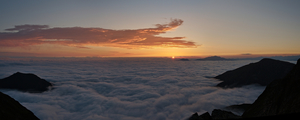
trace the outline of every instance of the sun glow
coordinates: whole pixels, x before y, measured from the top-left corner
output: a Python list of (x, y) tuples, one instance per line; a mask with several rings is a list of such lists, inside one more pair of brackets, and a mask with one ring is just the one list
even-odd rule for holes
[(172, 56), (172, 59), (175, 59), (175, 56)]

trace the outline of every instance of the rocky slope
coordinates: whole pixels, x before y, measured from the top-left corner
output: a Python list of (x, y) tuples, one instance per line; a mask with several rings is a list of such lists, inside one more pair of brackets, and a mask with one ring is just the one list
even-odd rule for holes
[(256, 84), (262, 85), (265, 86), (267, 85), (274, 80), (282, 78), (293, 68), (294, 64), (287, 62), (271, 59), (265, 58), (256, 63), (251, 63), (247, 65), (241, 67), (224, 73), (215, 77), (215, 78), (221, 80), (222, 82), (217, 85), (218, 87), (227, 88), (240, 87), (245, 85)]
[(9, 96), (1, 92), (0, 93), (0, 119), (3, 120), (39, 120), (33, 113), (23, 106), (20, 103)]
[(218, 109), (215, 109), (213, 110), (211, 115), (207, 112), (200, 115), (198, 115), (198, 113), (193, 114), (190, 118), (186, 119), (189, 120), (212, 120), (227, 119), (238, 119), (242, 117), (236, 115), (231, 112)]
[(26, 92), (43, 92), (49, 90), (47, 89), (53, 85), (49, 82), (33, 74), (28, 73), (28, 74), (17, 72), (10, 76), (2, 79), (0, 79), (0, 89), (14, 89)]
[(199, 115), (196, 113), (191, 116), (188, 120), (203, 120), (226, 119), (238, 119), (242, 120), (263, 119), (300, 119), (300, 63), (300, 59), (298, 59), (297, 63), (287, 75), (281, 79), (277, 79), (268, 84), (264, 91), (253, 104), (232, 105), (226, 108), (229, 109), (234, 109), (241, 110), (239, 109), (246, 110), (241, 117), (233, 114), (233, 113), (222, 110), (213, 110), (211, 117), (208, 112), (201, 115)]
[(300, 113), (300, 63), (300, 59), (298, 59), (297, 64), (293, 67), (292, 71), (287, 74), (283, 79), (279, 79), (274, 81), (268, 85), (264, 91), (252, 105), (246, 110), (242, 116), (245, 117), (266, 116), (274, 115), (291, 114)]

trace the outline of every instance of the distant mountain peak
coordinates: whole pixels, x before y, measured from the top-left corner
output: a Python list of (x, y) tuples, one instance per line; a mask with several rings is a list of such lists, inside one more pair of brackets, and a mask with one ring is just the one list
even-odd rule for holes
[(228, 60), (228, 59), (218, 56), (209, 56), (211, 57), (207, 57), (202, 59), (196, 59), (199, 60)]
[(206, 59), (226, 59), (219, 56), (211, 56), (209, 57), (203, 58)]

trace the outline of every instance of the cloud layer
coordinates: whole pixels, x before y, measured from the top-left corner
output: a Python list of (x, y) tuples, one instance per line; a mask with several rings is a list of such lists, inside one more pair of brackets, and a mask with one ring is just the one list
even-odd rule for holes
[(13, 28), (5, 29), (9, 32), (0, 32), (0, 47), (10, 47), (27, 46), (45, 44), (56, 44), (69, 46), (73, 46), (83, 48), (87, 46), (106, 46), (111, 47), (130, 48), (144, 48), (165, 47), (190, 48), (197, 47), (196, 43), (189, 41), (183, 39), (186, 37), (161, 37), (157, 35), (159, 35), (176, 28), (181, 25), (183, 21), (179, 19), (171, 19), (171, 22), (167, 24), (156, 24), (156, 28), (150, 28), (130, 30), (117, 30), (98, 28), (69, 27), (63, 27), (65, 28), (57, 27), (51, 28), (47, 25), (18, 25)]
[(34, 59), (17, 61), (9, 60), (2, 60), (0, 63), (0, 78), (6, 77), (17, 71), (28, 73), (34, 73), (43, 78), (55, 84), (55, 89), (42, 93), (26, 93), (10, 90), (1, 90), (15, 99), (34, 113), (38, 117), (43, 120), (61, 120), (65, 119), (78, 120), (93, 120), (97, 119), (106, 120), (182, 120), (188, 118), (195, 112), (201, 113), (234, 104), (248, 103), (252, 103), (264, 89), (264, 87), (258, 86), (248, 86), (240, 88), (228, 89), (224, 89), (213, 87), (220, 82), (203, 76), (214, 76), (229, 70), (249, 63), (251, 61), (236, 61), (214, 62), (209, 61), (205, 62), (193, 61), (188, 62), (174, 61), (170, 59), (158, 58), (99, 58), (95, 59), (73, 58), (47, 59), (39, 58)]

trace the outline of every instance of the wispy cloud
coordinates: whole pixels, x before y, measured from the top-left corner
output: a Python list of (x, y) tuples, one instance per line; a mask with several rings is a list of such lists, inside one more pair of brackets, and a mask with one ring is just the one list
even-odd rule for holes
[(240, 54), (243, 55), (253, 55), (250, 53), (242, 53), (244, 54)]
[(27, 46), (45, 44), (56, 44), (68, 46), (72, 46), (82, 48), (86, 48), (86, 46), (101, 46), (116, 47), (132, 49), (133, 48), (148, 48), (161, 47), (190, 48), (194, 48), (198, 46), (194, 42), (185, 40), (185, 37), (162, 37), (157, 35), (159, 35), (176, 28), (182, 24), (184, 20), (178, 19), (171, 19), (171, 22), (167, 24), (156, 24), (154, 28), (137, 29), (129, 30), (116, 30), (100, 28), (94, 28), (72, 27), (56, 27), (52, 28), (47, 25), (18, 25), (13, 28), (5, 29), (8, 32), (0, 32), (0, 46), (5, 47), (12, 47)]

